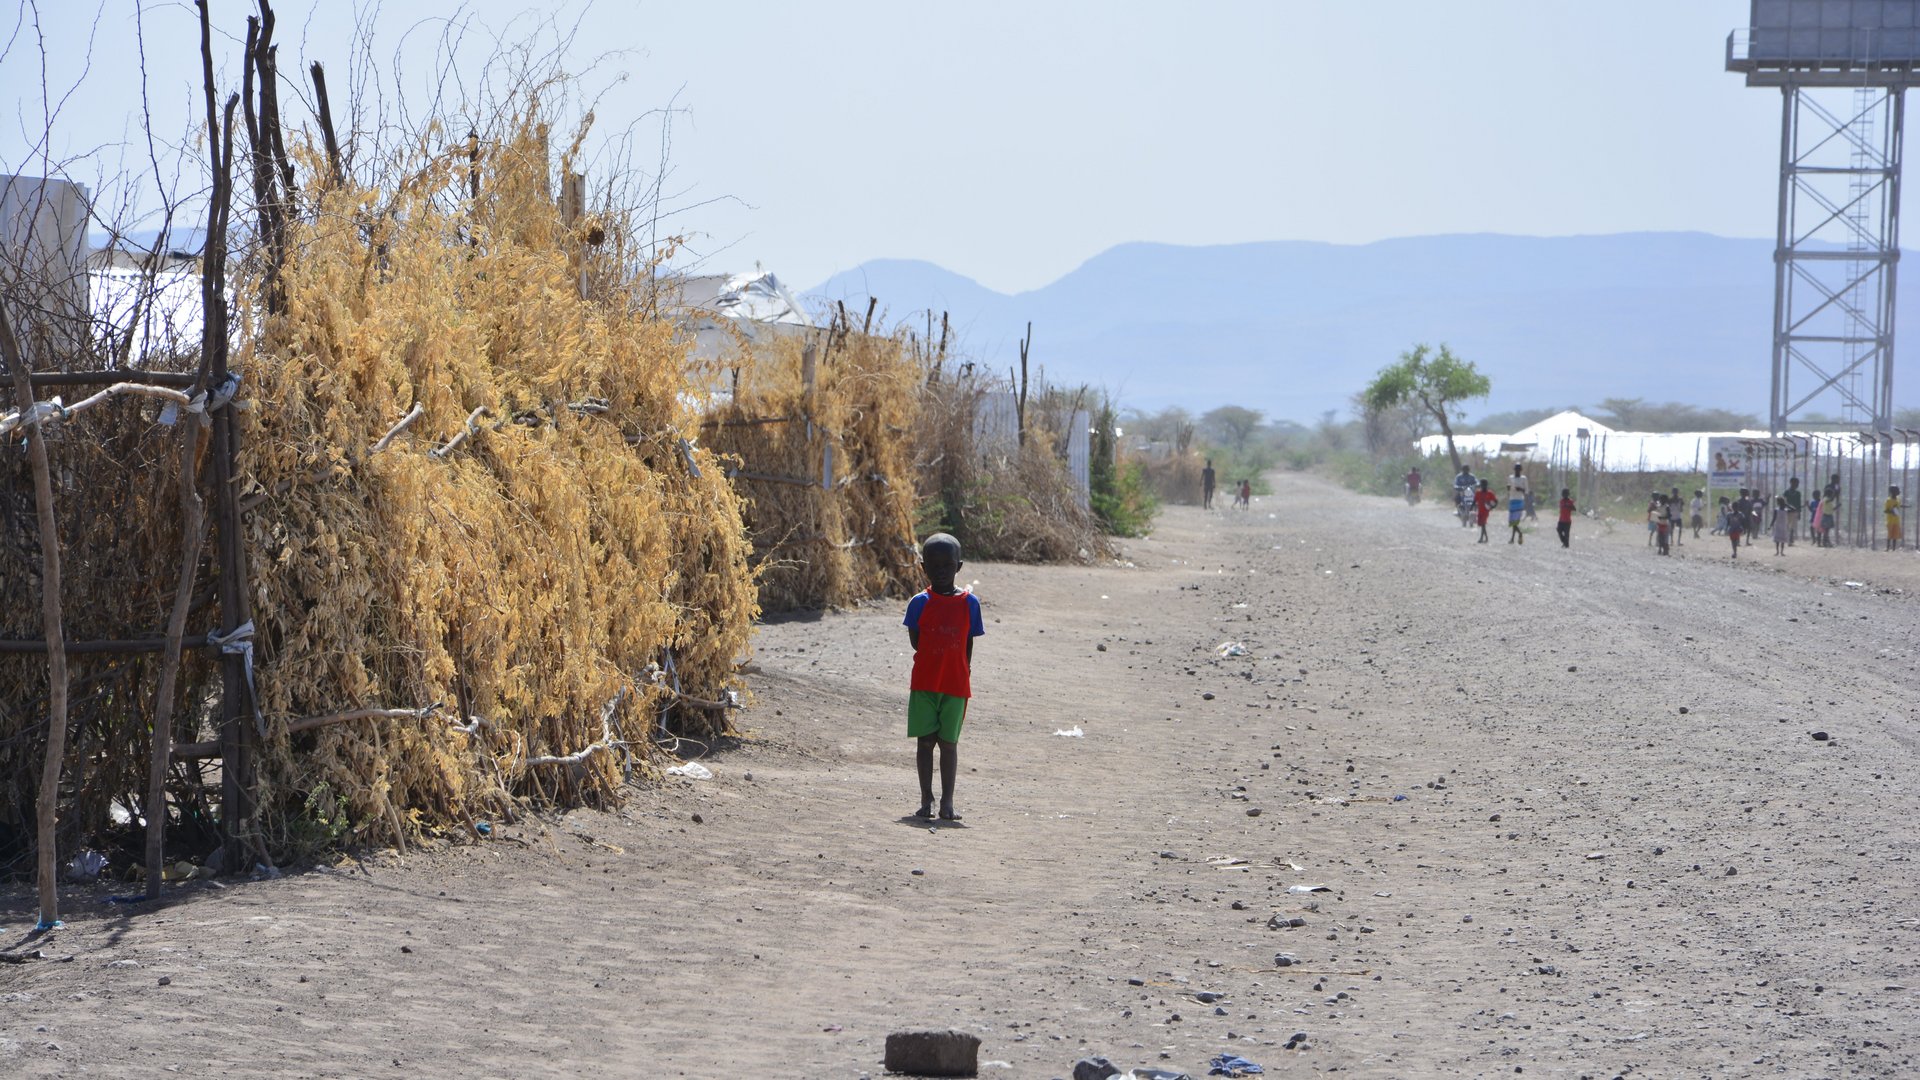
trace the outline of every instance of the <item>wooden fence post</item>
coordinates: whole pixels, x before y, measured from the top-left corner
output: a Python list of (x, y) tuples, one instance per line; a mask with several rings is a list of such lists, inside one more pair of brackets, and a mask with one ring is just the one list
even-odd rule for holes
[(17, 402), (28, 420), (25, 426), (34, 484), (42, 562), (41, 585), (44, 633), (47, 641), (49, 680), (49, 725), (37, 807), (36, 849), (40, 931), (55, 928), (58, 924), (56, 827), (59, 790), (65, 747), (68, 706), (68, 682), (61, 603), (60, 551), (45, 433), (34, 413), (34, 398), (26, 360), (6, 318), (4, 308), (0, 306), (0, 346), (11, 375)]

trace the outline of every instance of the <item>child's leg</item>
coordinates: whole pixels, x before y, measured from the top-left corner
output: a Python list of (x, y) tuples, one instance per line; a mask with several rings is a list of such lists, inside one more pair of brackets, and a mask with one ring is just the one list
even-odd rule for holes
[(958, 742), (964, 722), (968, 699), (959, 697), (947, 697), (943, 700), (937, 737), (940, 753), (940, 769), (942, 785), (939, 815), (942, 820), (958, 821), (961, 816), (954, 810), (954, 794), (957, 776), (958, 758)]
[(945, 820), (960, 820), (960, 816), (954, 809), (954, 792), (957, 776), (958, 752), (957, 742), (939, 741), (940, 769), (942, 785), (942, 792), (940, 806), (940, 817)]
[(938, 737), (932, 733), (918, 737), (916, 751), (918, 777), (921, 794), (921, 805), (916, 815), (922, 817), (932, 817), (934, 803), (933, 780), (934, 746)]

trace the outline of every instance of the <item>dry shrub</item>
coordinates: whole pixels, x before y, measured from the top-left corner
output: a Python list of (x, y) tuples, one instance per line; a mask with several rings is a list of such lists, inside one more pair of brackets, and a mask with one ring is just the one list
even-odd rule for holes
[(1197, 505), (1201, 502), (1203, 459), (1199, 453), (1189, 450), (1188, 452), (1162, 455), (1137, 455), (1129, 459), (1139, 464), (1146, 481), (1154, 493), (1164, 503)]
[[(428, 157), (388, 202), (356, 189), (330, 191), (292, 234), (285, 315), (264, 320), (240, 363), (254, 378), (240, 471), (265, 498), (247, 528), (261, 646), (260, 705), (272, 726), (265, 774), (288, 795), (326, 783), (364, 833), (387, 838), (404, 827), (401, 807), (417, 821), (454, 821), (484, 812), (512, 791), (567, 803), (604, 801), (622, 775), (623, 754), (599, 752), (577, 765), (528, 769), (528, 756), (572, 754), (602, 739), (602, 710), (625, 691), (609, 720), (641, 757), (664, 690), (640, 674), (652, 664), (670, 668), (686, 692), (712, 699), (734, 685), (756, 611), (738, 500), (711, 454), (681, 450), (698, 429), (685, 404), (687, 355), (670, 322), (652, 317), (626, 219), (610, 212), (594, 222), (606, 234), (599, 249), (586, 247), (549, 199), (545, 130), (531, 107), (484, 156), (490, 162), (478, 200), (448, 198), (466, 182), (465, 158)], [(483, 721), (472, 736), (433, 721), (358, 721), (288, 738), (279, 719), (375, 704), (404, 707), (440, 702)], [(369, 449), (415, 405), (424, 414), (383, 453)], [(488, 410), (462, 445), (437, 456), (477, 409)]]
[[(902, 336), (858, 333), (838, 327), (812, 336), (816, 358), (813, 388), (803, 385), (805, 337), (779, 336), (740, 353), (738, 388), (731, 401), (703, 424), (707, 445), (735, 462), (760, 583), (760, 603), (766, 611), (845, 606), (884, 595), (899, 595), (916, 587), (913, 515), (915, 485), (910, 435), (919, 414), (921, 370), (903, 348)], [(831, 490), (824, 486), (831, 456)]]
[(981, 431), (982, 402), (988, 394), (1006, 392), (1006, 385), (964, 367), (957, 373), (928, 383), (924, 390), (925, 403), (913, 442), (920, 454), (923, 531), (941, 528), (957, 536), (969, 558), (1026, 562), (1087, 561), (1110, 554), (1110, 545), (1078, 492), (1066, 466), (1061, 428), (1085, 395), (1068, 399), (1042, 386), (1032, 395), (1025, 441)]
[[(652, 270), (627, 216), (612, 209), (568, 227), (550, 196), (546, 131), (536, 104), (528, 97), (480, 147), (482, 192), (470, 198), (467, 149), (402, 158), (379, 188), (308, 181), (290, 232), (282, 314), (242, 308), (233, 363), (244, 374), (238, 471), (254, 621), (258, 704), (266, 729), (260, 759), (262, 828), (283, 855), (313, 818), (347, 823), (358, 840), (391, 841), (415, 829), (500, 813), (514, 797), (565, 804), (610, 802), (625, 771), (652, 759), (654, 728), (674, 686), (711, 700), (734, 688), (758, 610), (740, 501), (715, 455), (697, 448), (686, 345), (652, 302)], [(153, 403), (123, 399), (55, 428), (70, 638), (154, 637), (165, 624), (179, 563), (176, 428), (156, 426)], [(158, 656), (77, 656), (63, 845), (103, 830), (110, 802), (140, 806)], [(46, 704), (44, 655), (0, 655), (0, 828), (30, 820)], [(0, 458), (0, 635), (37, 638), (38, 550), (23, 458)], [(211, 740), (220, 673), (208, 653), (190, 651), (180, 680), (176, 741)], [(207, 825), (216, 764), (176, 763), (171, 790), (183, 824)], [(443, 706), (421, 718), (350, 721), (289, 735), (289, 720), (362, 708), (421, 708)], [(210, 540), (188, 633), (218, 627)], [(703, 734), (725, 729), (725, 714), (682, 705), (672, 715)], [(416, 405), (422, 414), (381, 453), (372, 446)], [(479, 408), (488, 410), (458, 447), (436, 456)], [(605, 745), (576, 763), (528, 764), (528, 758), (572, 754)], [(260, 296), (257, 255), (238, 295)], [(309, 157), (303, 176), (327, 173)]]

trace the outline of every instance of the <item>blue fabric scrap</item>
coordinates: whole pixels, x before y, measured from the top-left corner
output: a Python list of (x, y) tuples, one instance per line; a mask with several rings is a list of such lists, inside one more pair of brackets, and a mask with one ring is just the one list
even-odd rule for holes
[(1211, 1059), (1208, 1076), (1223, 1076), (1231, 1078), (1260, 1075), (1264, 1075), (1264, 1068), (1260, 1065), (1235, 1055), (1221, 1054)]

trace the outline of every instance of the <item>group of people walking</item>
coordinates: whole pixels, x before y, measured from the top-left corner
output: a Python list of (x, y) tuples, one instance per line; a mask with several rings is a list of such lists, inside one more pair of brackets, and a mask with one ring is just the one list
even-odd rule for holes
[[(1738, 497), (1719, 497), (1712, 534), (1728, 536), (1736, 559), (1744, 540), (1749, 547), (1763, 528), (1773, 542), (1777, 556), (1796, 543), (1803, 515), (1807, 520), (1808, 535), (1816, 546), (1832, 546), (1840, 508), (1840, 474), (1834, 473), (1826, 486), (1807, 499), (1798, 478), (1791, 478), (1786, 491), (1769, 499), (1758, 489), (1739, 488)], [(1706, 493), (1698, 489), (1686, 500), (1677, 486), (1666, 492), (1652, 491), (1646, 510), (1648, 545), (1665, 557), (1681, 544), (1688, 529), (1696, 541), (1706, 523)], [(1455, 502), (1463, 524), (1478, 523), (1480, 544), (1489, 542), (1487, 522), (1503, 500), (1486, 479), (1476, 479), (1468, 466), (1462, 465), (1453, 482)], [(1531, 484), (1522, 464), (1516, 463), (1504, 489), (1511, 544), (1524, 544), (1523, 520), (1536, 520)], [(1883, 507), (1887, 551), (1899, 550), (1903, 541), (1900, 512), (1904, 507), (1899, 486), (1890, 486)], [(1569, 488), (1560, 491), (1556, 533), (1564, 547), (1570, 547), (1572, 519), (1577, 509)], [(1419, 470), (1408, 473), (1408, 490), (1418, 492)]]
[[(1463, 464), (1453, 483), (1455, 501), (1464, 525), (1470, 520), (1479, 527), (1478, 543), (1489, 543), (1488, 522), (1493, 512), (1502, 503), (1502, 496), (1493, 491), (1489, 480), (1475, 478), (1469, 468)], [(1509, 528), (1507, 539), (1508, 544), (1524, 545), (1523, 521), (1538, 521), (1532, 486), (1522, 464), (1514, 464), (1512, 475), (1506, 479), (1505, 502)], [(1556, 533), (1563, 547), (1570, 547), (1572, 519), (1577, 509), (1569, 489), (1563, 488), (1560, 493)], [(1409, 485), (1414, 484), (1418, 469), (1409, 474)]]
[[(1202, 509), (1211, 510), (1217, 482), (1217, 475), (1212, 459), (1208, 458), (1202, 471)], [(1234, 489), (1233, 507), (1237, 509), (1250, 509), (1252, 491), (1250, 479), (1241, 479)]]

